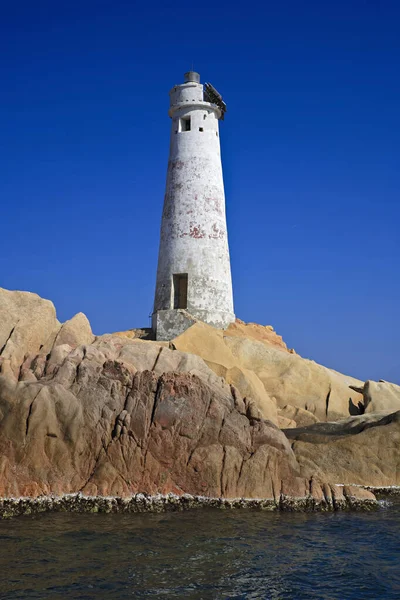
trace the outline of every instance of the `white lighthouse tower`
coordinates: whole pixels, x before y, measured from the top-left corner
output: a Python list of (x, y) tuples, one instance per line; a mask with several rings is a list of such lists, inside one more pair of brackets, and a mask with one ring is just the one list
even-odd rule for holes
[(232, 285), (225, 208), (225, 200), (219, 141), (219, 120), (223, 119), (226, 107), (217, 91), (209, 84), (201, 85), (199, 74), (191, 71), (185, 74), (185, 82), (171, 89), (169, 115), (172, 120), (171, 136), (167, 178), (161, 229), (156, 288), (153, 316), (153, 329), (158, 340), (169, 340), (183, 332), (197, 319), (219, 328), (226, 328), (234, 319)]

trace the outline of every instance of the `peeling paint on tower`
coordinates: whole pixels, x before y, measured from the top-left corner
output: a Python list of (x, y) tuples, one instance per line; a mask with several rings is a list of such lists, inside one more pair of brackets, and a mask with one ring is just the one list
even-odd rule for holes
[(235, 319), (225, 209), (225, 201), (219, 138), (219, 121), (223, 116), (226, 108), (216, 90), (208, 84), (202, 85), (198, 73), (188, 72), (185, 76), (185, 83), (176, 86), (171, 90), (169, 115), (172, 120), (170, 152), (161, 228), (158, 266), (153, 318), (153, 326), (157, 339), (172, 339), (193, 323), (193, 317), (220, 328), (225, 328)]

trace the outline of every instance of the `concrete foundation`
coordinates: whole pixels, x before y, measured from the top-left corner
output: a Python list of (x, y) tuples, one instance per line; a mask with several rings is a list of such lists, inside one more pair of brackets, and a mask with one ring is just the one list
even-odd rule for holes
[(153, 330), (156, 332), (156, 339), (162, 341), (168, 341), (178, 336), (197, 321), (188, 313), (184, 310), (178, 309), (176, 310), (161, 310), (153, 314), (152, 321)]

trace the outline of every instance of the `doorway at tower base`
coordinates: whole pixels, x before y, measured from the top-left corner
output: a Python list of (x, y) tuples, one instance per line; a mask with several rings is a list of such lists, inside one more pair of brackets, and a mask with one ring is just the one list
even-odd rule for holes
[(171, 309), (167, 310), (160, 310), (153, 314), (152, 319), (152, 327), (154, 334), (156, 340), (163, 341), (169, 341), (180, 335), (198, 321), (204, 322), (218, 329), (226, 329), (229, 325), (235, 321), (235, 315), (231, 313), (215, 311), (196, 310), (191, 313), (184, 309)]

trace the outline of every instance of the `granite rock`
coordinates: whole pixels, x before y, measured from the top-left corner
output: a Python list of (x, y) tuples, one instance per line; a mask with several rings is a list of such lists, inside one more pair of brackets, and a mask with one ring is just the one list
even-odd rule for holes
[[(135, 335), (106, 335), (95, 337), (85, 316), (80, 313), (62, 325), (57, 320), (53, 304), (31, 293), (0, 291), (0, 497), (78, 494), (127, 497), (137, 493), (206, 496), (210, 498), (264, 498), (285, 510), (349, 506), (352, 498), (367, 499), (361, 488), (338, 490), (334, 484), (393, 485), (397, 483), (399, 423), (398, 412), (368, 413), (331, 423), (325, 421), (365, 409), (361, 383), (291, 353), (271, 328), (237, 322), (225, 333), (198, 322), (171, 343), (142, 340)], [(292, 428), (282, 431), (277, 427), (278, 420)]]
[(42, 348), (47, 353), (52, 346), (55, 338), (61, 326), (56, 317), (56, 312), (53, 303), (33, 293), (17, 291), (11, 291), (0, 288), (0, 356), (3, 362), (8, 363), (11, 372), (17, 377), (21, 365), (28, 354), (36, 355)]
[(307, 411), (321, 421), (325, 421), (348, 416), (353, 413), (359, 413), (362, 409), (363, 398), (361, 393), (349, 387), (363, 386), (360, 381), (327, 368), (312, 361), (303, 358), (265, 340), (259, 341), (253, 337), (247, 338), (237, 334), (230, 336), (229, 329), (225, 332), (217, 330), (203, 323), (197, 323), (172, 341), (174, 347), (182, 351), (196, 354), (204, 359), (208, 366), (216, 373), (235, 385), (244, 396), (251, 394), (265, 417), (278, 423), (278, 412), (289, 405)]
[(283, 430), (292, 443), (292, 448), (301, 468), (301, 473), (305, 478), (311, 474), (318, 477), (326, 478), (335, 483), (366, 485), (376, 487), (400, 485), (400, 411), (365, 414), (329, 423), (320, 423), (300, 428)]
[(368, 413), (375, 413), (381, 411), (385, 411), (389, 410), (394, 411), (400, 410), (400, 386), (395, 384), (383, 381), (376, 382), (368, 379), (365, 383), (362, 389), (365, 411)]

